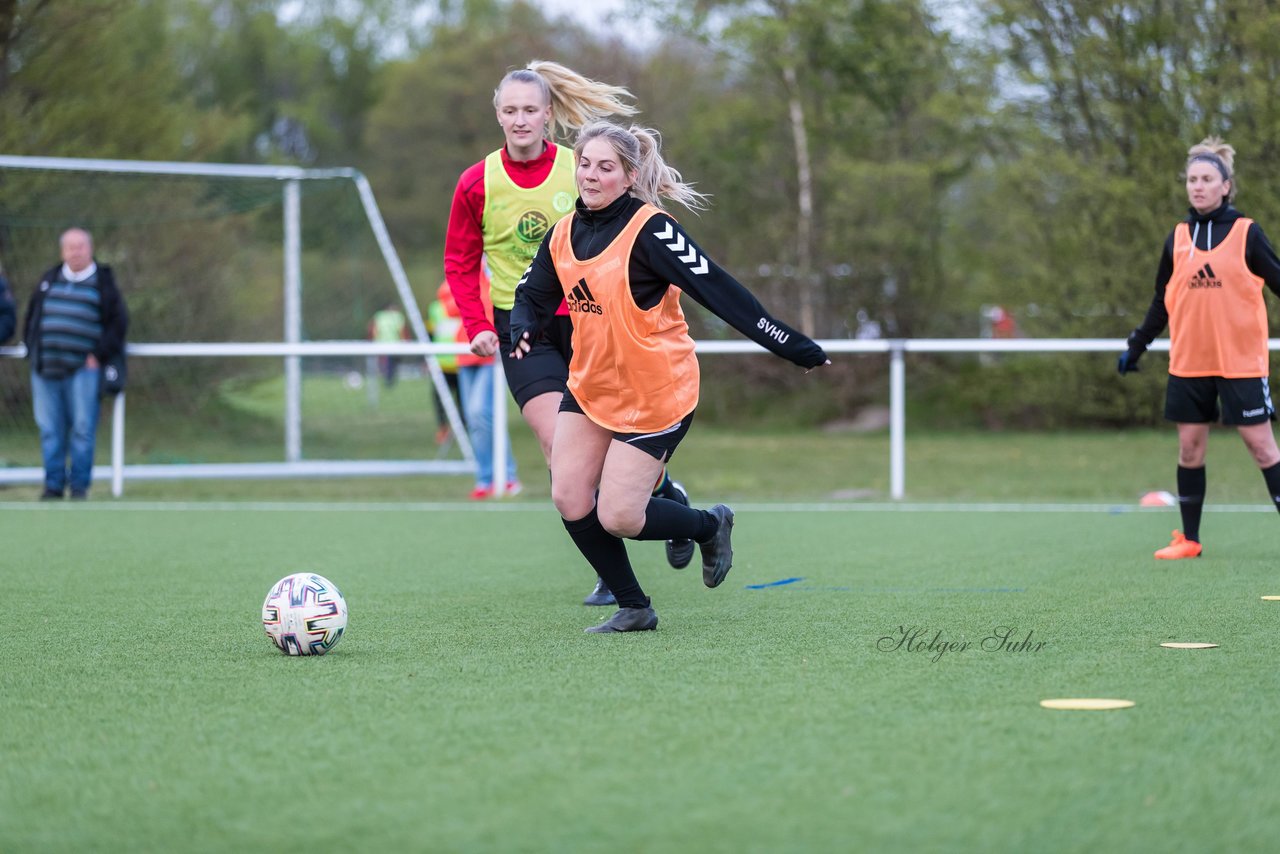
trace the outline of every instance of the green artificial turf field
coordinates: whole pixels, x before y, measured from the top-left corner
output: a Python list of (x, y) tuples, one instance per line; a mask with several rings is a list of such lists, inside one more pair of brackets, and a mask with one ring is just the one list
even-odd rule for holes
[[(1273, 512), (1206, 513), (1204, 558), (1163, 564), (1150, 558), (1176, 524), (1174, 512), (937, 511), (830, 505), (811, 513), (753, 504), (738, 507), (735, 566), (722, 588), (705, 590), (697, 569), (669, 570), (658, 543), (631, 544), (635, 564), (662, 620), (656, 632), (605, 636), (581, 632), (611, 611), (578, 604), (592, 584), (549, 505), (534, 503), (481, 507), (88, 504), (51, 507), (28, 503), (0, 505), (5, 612), (0, 637), (0, 851), (921, 851), (1273, 851), (1279, 750), (1274, 646), (1280, 606), (1258, 597), (1280, 592), (1274, 557), (1280, 525)], [(269, 643), (259, 623), (261, 601), (276, 578), (301, 569), (322, 573), (343, 588), (352, 613), (346, 637), (326, 658), (287, 659)], [(1109, 712), (1045, 711), (1039, 699), (1076, 696), (1133, 699), (1135, 708)], [(1162, 650), (1167, 640), (1218, 642), (1218, 650)]]

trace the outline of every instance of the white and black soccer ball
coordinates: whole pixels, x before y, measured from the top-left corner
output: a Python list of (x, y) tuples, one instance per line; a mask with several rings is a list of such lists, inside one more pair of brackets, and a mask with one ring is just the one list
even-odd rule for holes
[(273, 585), (263, 604), (262, 621), (267, 635), (281, 651), (290, 656), (324, 655), (342, 639), (348, 620), (348, 610), (346, 602), (340, 591), (331, 581), (317, 574), (304, 572), (286, 576)]

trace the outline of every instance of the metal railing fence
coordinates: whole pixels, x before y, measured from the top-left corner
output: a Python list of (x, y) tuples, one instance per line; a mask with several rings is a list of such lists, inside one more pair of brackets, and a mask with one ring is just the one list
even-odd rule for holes
[[(125, 394), (117, 396), (112, 409), (113, 435), (110, 466), (95, 466), (95, 478), (111, 477), (112, 495), (123, 495), (124, 481), (194, 478), (261, 478), (375, 476), (410, 474), (459, 474), (474, 470), (474, 460), (305, 461), (294, 444), (297, 427), (290, 429), (288, 460), (277, 463), (130, 465), (124, 461)], [(859, 340), (831, 339), (818, 341), (830, 355), (857, 354), (888, 354), (889, 362), (890, 494), (895, 501), (904, 498), (906, 487), (906, 355), (918, 353), (950, 354), (1047, 353), (1120, 353), (1126, 345), (1122, 339), (979, 339), (893, 339)], [(274, 357), (289, 360), (320, 356), (437, 356), (467, 352), (466, 345), (450, 344), (331, 341), (298, 343), (144, 343), (128, 345), (129, 358), (236, 357)], [(495, 384), (495, 472), (504, 470), (505, 443), (497, 439), (507, 432), (506, 386), (500, 370)], [(768, 353), (753, 341), (730, 341), (697, 341), (699, 355)], [(42, 468), (0, 468), (0, 483), (42, 483)], [(25, 356), (25, 347), (0, 347), (0, 357), (19, 358)], [(1170, 342), (1159, 339), (1150, 349), (1167, 352)], [(1272, 350), (1280, 346), (1280, 338), (1269, 341)]]

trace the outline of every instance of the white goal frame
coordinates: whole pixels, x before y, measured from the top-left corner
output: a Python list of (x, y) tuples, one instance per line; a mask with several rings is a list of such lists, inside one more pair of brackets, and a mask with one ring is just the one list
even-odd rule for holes
[[(304, 473), (313, 476), (377, 474), (463, 473), (476, 470), (474, 450), (436, 356), (469, 352), (464, 345), (431, 345), (425, 321), (366, 177), (353, 168), (313, 169), (294, 167), (0, 155), (0, 169), (274, 180), (281, 183), (283, 210), (283, 348), (268, 343), (265, 350), (253, 344), (201, 345), (164, 344), (128, 345), (129, 356), (254, 355), (282, 355), (285, 375), (284, 463), (258, 464), (135, 466), (127, 473), (135, 478), (227, 477), (286, 477)], [(384, 355), (389, 353), (422, 356), (463, 458), (462, 462), (437, 460), (409, 461), (304, 461), (302, 445), (302, 382), (301, 361), (302, 355)], [(360, 350), (308, 352), (302, 343), (301, 186), (303, 181), (340, 179), (352, 181), (417, 343), (411, 351), (359, 342)], [(501, 370), (496, 372), (494, 399), (504, 404), (495, 411), (495, 436), (506, 436), (505, 385)], [(26, 483), (38, 469), (0, 469), (0, 483)], [(500, 472), (506, 469), (506, 444), (495, 440), (494, 461)], [(123, 395), (117, 397), (113, 420), (123, 436)], [(120, 495), (123, 487), (118, 465), (113, 463), (113, 494)], [(25, 348), (0, 348), (0, 356), (25, 356)]]

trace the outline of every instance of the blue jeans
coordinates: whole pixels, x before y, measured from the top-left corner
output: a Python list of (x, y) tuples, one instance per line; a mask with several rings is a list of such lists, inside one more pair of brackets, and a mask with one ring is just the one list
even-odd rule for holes
[[(496, 362), (485, 365), (460, 366), (458, 370), (459, 391), (468, 433), (476, 455), (478, 469), (476, 486), (489, 487), (493, 485), (493, 452), (494, 432), (493, 389)], [(506, 439), (507, 472), (506, 483), (514, 482), (517, 478), (516, 466), (508, 435)]]
[[(68, 482), (73, 493), (87, 491), (91, 482), (99, 407), (99, 368), (82, 367), (70, 376), (60, 379), (49, 379), (41, 377), (33, 371), (31, 376), (34, 417), (39, 430), (45, 473), (45, 489), (62, 494)], [(70, 464), (68, 477), (68, 455)]]

